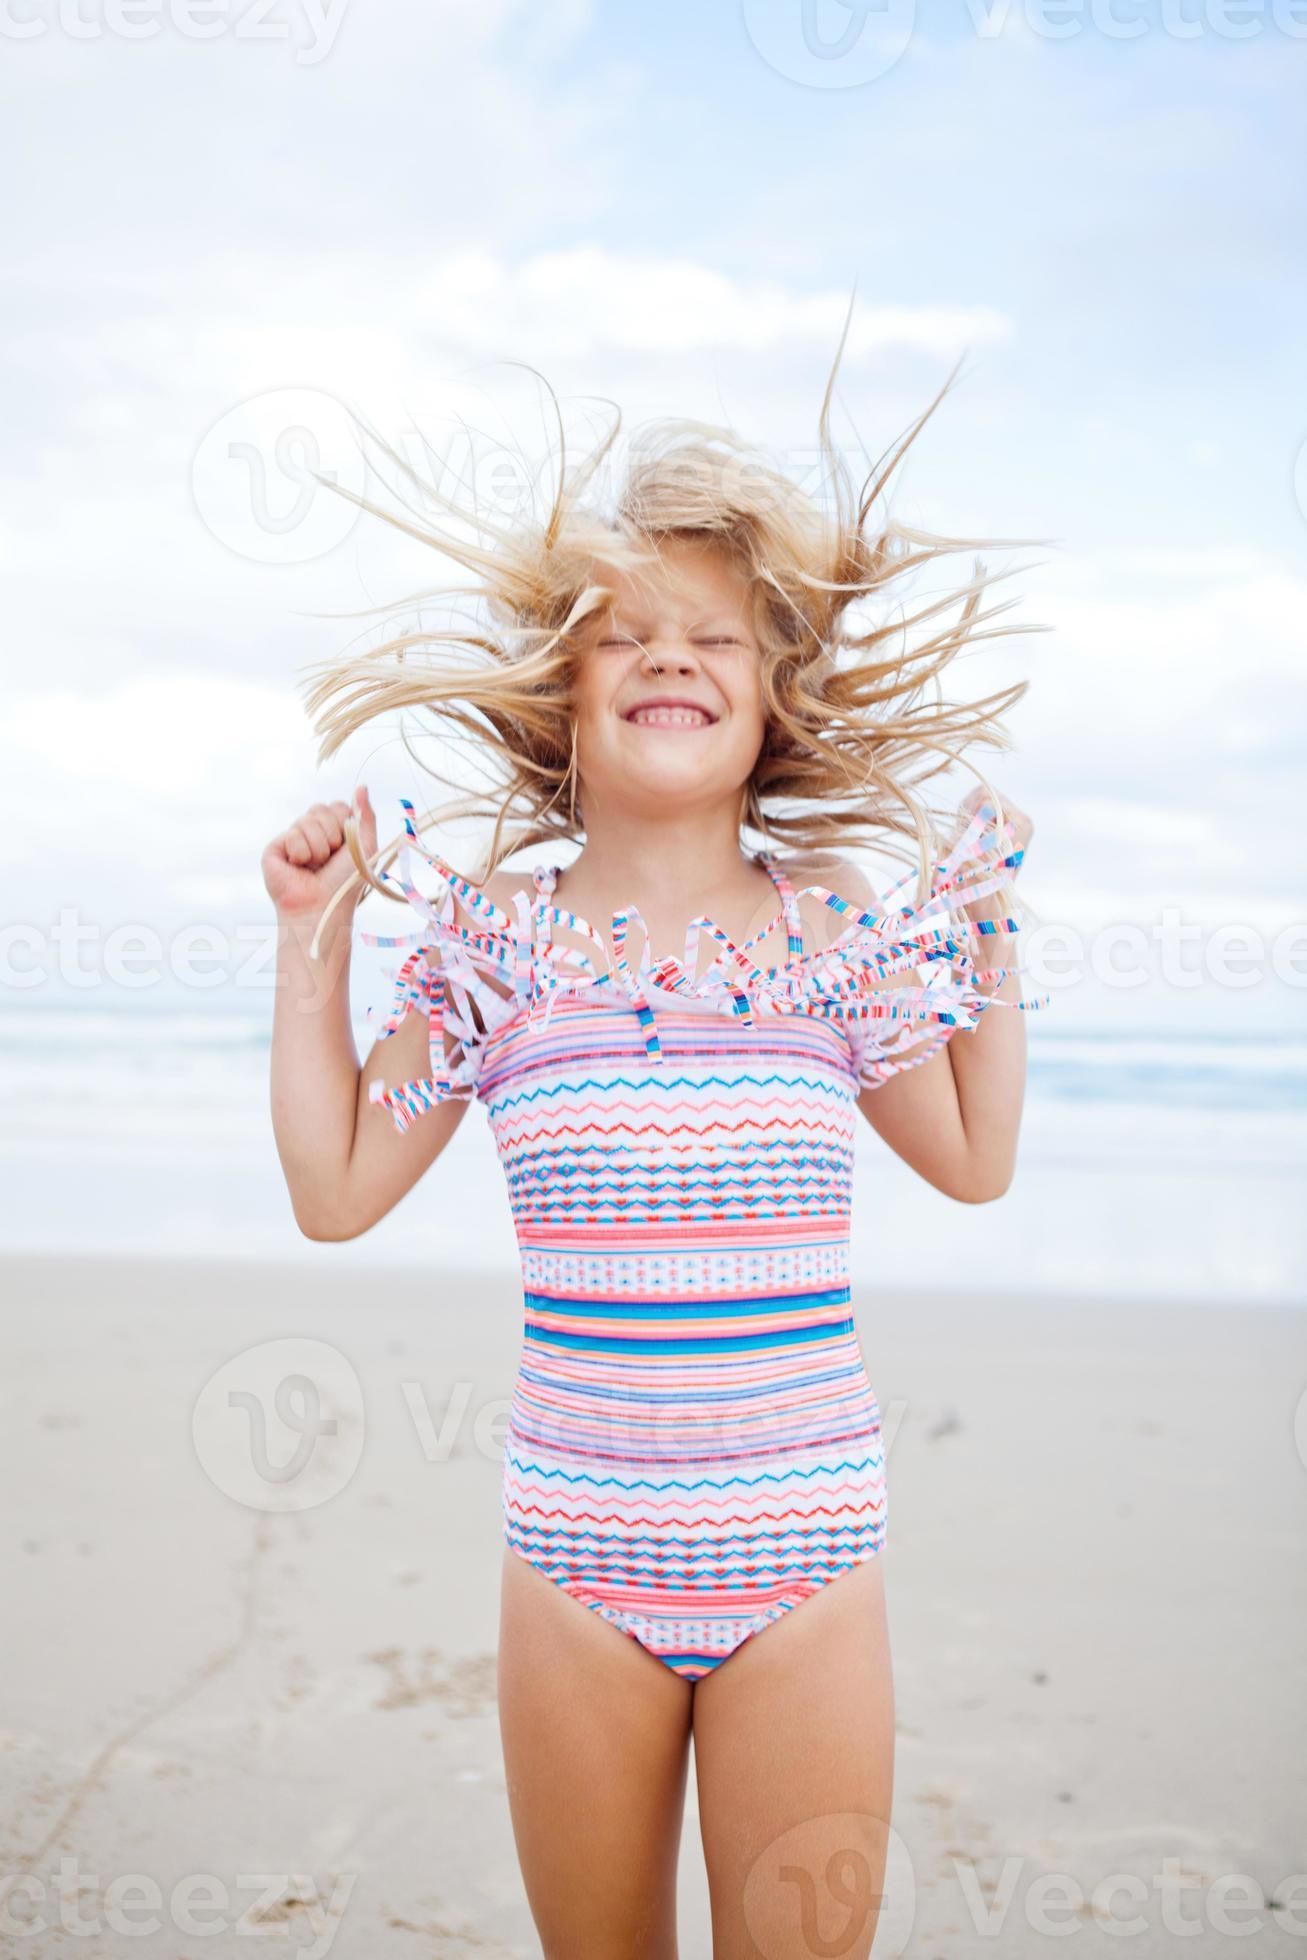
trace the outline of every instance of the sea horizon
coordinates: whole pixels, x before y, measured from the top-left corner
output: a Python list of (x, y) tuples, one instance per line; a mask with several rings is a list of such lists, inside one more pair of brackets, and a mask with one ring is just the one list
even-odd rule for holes
[[(1288, 1027), (1255, 1030), (1113, 1025), (1057, 1026), (1039, 1015), (1030, 1042), (1029, 1080), (1016, 1177), (1000, 1203), (963, 1207), (933, 1191), (862, 1125), (855, 1174), (851, 1277), (856, 1284), (1005, 1285), (1020, 1292), (1307, 1305), (1307, 1241), (1301, 1197), (1307, 1171), (1307, 1033)], [(448, 1151), (387, 1218), (357, 1240), (326, 1245), (306, 1240), (293, 1223), (266, 1107), (271, 1013), (267, 1003), (143, 1001), (119, 994), (92, 1002), (0, 1002), (0, 1149), (9, 1197), (0, 1251), (335, 1259), (387, 1266), (438, 1259), (443, 1266), (512, 1272), (518, 1259), (506, 1191), (484, 1117), (470, 1111)], [(355, 1017), (355, 1041), (364, 1055), (374, 1032), (366, 1017)]]

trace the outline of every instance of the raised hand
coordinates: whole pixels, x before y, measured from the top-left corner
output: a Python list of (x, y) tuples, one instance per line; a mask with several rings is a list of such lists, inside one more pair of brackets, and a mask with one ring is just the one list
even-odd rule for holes
[[(365, 857), (370, 859), (377, 850), (376, 820), (365, 785), (358, 787), (353, 803), (340, 801), (314, 804), (265, 847), (261, 862), (265, 886), (281, 918), (311, 919), (320, 915), (339, 889), (358, 869), (346, 843), (346, 822), (356, 822), (358, 841)], [(360, 878), (353, 897), (355, 903), (369, 887)], [(340, 902), (349, 906), (349, 897)]]
[[(1034, 831), (1033, 820), (1005, 797), (1000, 797), (1001, 815), (1012, 827), (1012, 850), (1025, 850)], [(977, 785), (962, 801), (959, 807), (959, 821), (954, 833), (954, 840), (964, 832), (981, 806), (994, 800), (983, 786)]]

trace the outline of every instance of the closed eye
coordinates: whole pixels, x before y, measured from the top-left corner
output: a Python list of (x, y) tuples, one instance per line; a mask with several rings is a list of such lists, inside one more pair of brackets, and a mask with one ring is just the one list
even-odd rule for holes
[[(596, 646), (601, 649), (631, 647), (637, 647), (644, 644), (641, 640), (631, 635), (608, 635), (597, 641)], [(743, 647), (745, 642), (736, 635), (698, 635), (694, 637), (697, 644), (707, 646), (724, 646)]]

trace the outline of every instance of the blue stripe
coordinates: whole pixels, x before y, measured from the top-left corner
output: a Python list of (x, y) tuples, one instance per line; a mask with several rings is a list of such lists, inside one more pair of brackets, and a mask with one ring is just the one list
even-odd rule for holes
[(608, 1316), (626, 1319), (707, 1319), (745, 1315), (798, 1313), (850, 1304), (851, 1287), (843, 1285), (812, 1293), (790, 1296), (758, 1296), (710, 1301), (632, 1300), (622, 1297), (579, 1300), (534, 1293), (524, 1294), (527, 1309), (576, 1320)]
[(616, 1354), (637, 1352), (688, 1355), (747, 1351), (815, 1342), (854, 1331), (853, 1319), (848, 1318), (835, 1322), (820, 1322), (810, 1328), (759, 1334), (752, 1337), (704, 1337), (700, 1339), (645, 1339), (561, 1334), (527, 1321), (525, 1330), (527, 1337), (537, 1343), (579, 1351)]

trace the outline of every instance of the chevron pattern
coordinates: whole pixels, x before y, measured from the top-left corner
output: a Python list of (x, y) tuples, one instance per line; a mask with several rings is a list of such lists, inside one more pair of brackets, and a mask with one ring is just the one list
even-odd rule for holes
[[(737, 948), (710, 919), (691, 925), (684, 960), (627, 957), (632, 908), (613, 915), (612, 953), (588, 922), (552, 901), (559, 867), (538, 865), (510, 915), (421, 844), (408, 805), (396, 887), (421, 920), (417, 934), (365, 942), (413, 948), (398, 969), (383, 1038), (417, 1010), (429, 1019), (431, 1075), (391, 1088), (374, 1079), (368, 1092), (403, 1131), (447, 1096), (477, 1097), (487, 1111), (510, 1199), (523, 1277), (523, 1337), (504, 1450), (501, 1516), (508, 1546), (568, 1593), (690, 1682), (708, 1676), (747, 1640), (884, 1546), (887, 1511), (881, 1419), (854, 1328), (849, 1277), (850, 1202), (859, 1094), (926, 1058), (993, 1003), (963, 941), (980, 930), (947, 914), (947, 897), (969, 866), (993, 884), (1020, 862), (978, 817), (939, 872), (929, 903), (867, 912), (819, 886), (803, 887), (853, 923), (837, 944), (806, 955), (796, 892), (770, 852), (757, 853), (781, 899), (776, 919)], [(412, 881), (410, 845), (442, 875), (446, 888), (434, 903)], [(753, 952), (782, 925), (789, 954), (782, 966), (759, 966)], [(703, 978), (695, 978), (700, 934), (720, 949)], [(556, 923), (586, 939), (593, 958), (554, 940)], [(886, 995), (880, 982), (914, 968), (927, 978)], [(486, 928), (469, 930), (456, 921), (454, 893)]]
[[(547, 1025), (538, 1014), (504, 1016), (484, 1044), (474, 1092), (486, 1108), (510, 1194), (524, 1281), (524, 1332), (505, 1445), (502, 1508), (507, 1544), (560, 1587), (690, 1682), (704, 1678), (752, 1636), (883, 1545), (887, 1519), (880, 1414), (854, 1330), (849, 1279), (850, 1202), (858, 1084), (844, 1025), (817, 1017), (775, 1016), (751, 1028), (691, 1000), (657, 1003), (658, 1066), (627, 994), (616, 988), (554, 999)], [(552, 873), (540, 868), (536, 888), (547, 895)]]
[[(991, 895), (1021, 866), (1009, 825), (984, 803), (952, 846), (919, 903), (904, 877), (870, 911), (817, 884), (797, 893), (772, 852), (756, 852), (781, 900), (777, 916), (738, 946), (706, 915), (690, 923), (683, 960), (653, 957), (638, 909), (614, 912), (610, 948), (590, 923), (553, 901), (559, 867), (538, 865), (508, 912), (423, 845), (406, 799), (397, 875), (378, 873), (421, 921), (409, 936), (359, 935), (366, 944), (413, 948), (398, 969), (382, 1039), (418, 1010), (429, 1022), (430, 1076), (391, 1087), (374, 1078), (368, 1092), (403, 1131), (446, 1097), (477, 1097), (485, 1106), (506, 1180), (523, 1273), (525, 1323), (504, 1454), (502, 1509), (507, 1544), (563, 1589), (688, 1680), (702, 1680), (751, 1637), (884, 1545), (887, 1494), (880, 1414), (854, 1331), (849, 1280), (850, 1201), (859, 1094), (924, 1061), (995, 1006), (1032, 1010), (1048, 1000), (1003, 1001), (989, 987), (1019, 969), (979, 969), (968, 945), (1019, 925), (965, 916), (958, 902)], [(806, 954), (798, 899), (807, 894), (849, 922), (837, 939)], [(413, 881), (412, 854), (419, 853), (444, 881), (434, 902)], [(763, 966), (756, 954), (784, 926), (785, 961)], [(588, 953), (554, 938), (558, 924), (585, 941)], [(628, 950), (632, 924), (645, 944), (634, 961)], [(700, 940), (718, 950), (700, 975)], [(457, 921), (455, 896), (479, 925)]]

